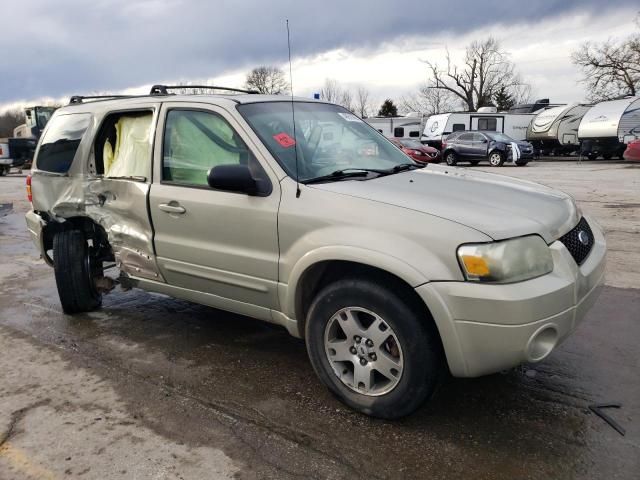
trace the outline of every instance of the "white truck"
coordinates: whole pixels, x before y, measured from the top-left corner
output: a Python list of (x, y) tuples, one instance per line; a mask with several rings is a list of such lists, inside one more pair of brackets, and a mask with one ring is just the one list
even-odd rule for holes
[(13, 137), (9, 138), (0, 139), (0, 176), (6, 175), (10, 172), (11, 168), (30, 168), (38, 140), (46, 125), (57, 107), (43, 106), (34, 106), (25, 108), (25, 123), (16, 127), (13, 132)]

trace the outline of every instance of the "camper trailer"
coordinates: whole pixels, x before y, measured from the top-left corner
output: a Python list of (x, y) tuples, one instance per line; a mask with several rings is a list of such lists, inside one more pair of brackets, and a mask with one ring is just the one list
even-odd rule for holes
[(626, 145), (632, 141), (640, 138), (640, 97), (637, 96), (602, 102), (589, 109), (581, 120), (578, 131), (578, 137), (581, 144), (581, 150), (590, 160), (601, 156), (605, 159), (610, 159), (614, 157), (622, 158)]
[(366, 118), (363, 120), (388, 138), (410, 138), (419, 139), (424, 126), (424, 117), (415, 111), (404, 116), (396, 117), (376, 117)]
[(548, 108), (538, 113), (531, 122), (527, 130), (526, 139), (534, 145), (535, 150), (545, 155), (554, 154), (568, 154), (579, 150), (580, 145), (578, 139), (578, 129), (581, 119), (592, 105), (573, 104)]
[(427, 119), (421, 141), (437, 148), (441, 148), (443, 138), (455, 131), (470, 130), (493, 131), (503, 133), (516, 140), (525, 140), (528, 126), (535, 115), (534, 113), (525, 113), (521, 114), (504, 112), (499, 112), (493, 107), (484, 107), (475, 112), (461, 112), (432, 115)]

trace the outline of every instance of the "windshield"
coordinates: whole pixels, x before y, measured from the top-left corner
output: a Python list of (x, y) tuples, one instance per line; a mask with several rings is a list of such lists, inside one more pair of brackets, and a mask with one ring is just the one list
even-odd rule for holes
[(420, 149), (424, 146), (421, 142), (414, 140), (400, 140), (400, 144), (405, 147), (410, 148), (416, 149)]
[(489, 133), (483, 132), (488, 136), (492, 139), (492, 140), (502, 142), (508, 142), (506, 143), (514, 142), (515, 140), (508, 136), (504, 134), (500, 133)]
[(295, 154), (297, 149), (298, 174), (300, 182), (347, 169), (391, 169), (396, 166), (413, 162), (407, 156), (374, 129), (344, 108), (329, 104), (305, 102), (295, 102), (295, 141), (294, 138), (291, 102), (264, 102), (239, 105), (238, 110), (267, 147), (282, 167), (292, 178), (296, 178), (296, 161)]

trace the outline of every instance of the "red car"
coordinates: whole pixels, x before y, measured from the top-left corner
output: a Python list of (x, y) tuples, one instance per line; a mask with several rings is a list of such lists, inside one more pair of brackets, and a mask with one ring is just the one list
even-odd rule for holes
[(389, 138), (389, 140), (406, 154), (419, 163), (439, 163), (441, 160), (440, 152), (435, 148), (425, 145), (414, 139), (396, 138)]
[(636, 140), (629, 143), (623, 155), (623, 158), (628, 161), (640, 162), (640, 140)]

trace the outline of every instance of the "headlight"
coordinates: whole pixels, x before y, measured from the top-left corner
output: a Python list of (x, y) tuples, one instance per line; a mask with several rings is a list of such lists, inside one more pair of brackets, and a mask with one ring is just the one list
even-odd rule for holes
[(483, 244), (471, 244), (463, 245), (458, 248), (457, 254), (466, 279), (470, 281), (497, 283), (511, 283), (531, 279), (548, 273), (553, 270), (553, 262), (550, 250), (542, 238), (536, 235), (532, 235), (515, 239)]

